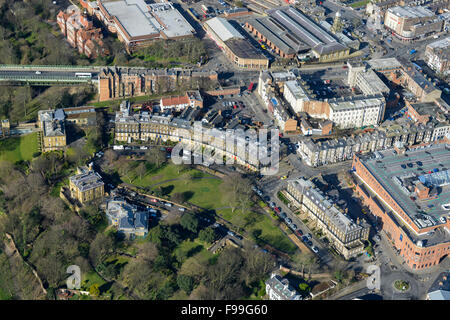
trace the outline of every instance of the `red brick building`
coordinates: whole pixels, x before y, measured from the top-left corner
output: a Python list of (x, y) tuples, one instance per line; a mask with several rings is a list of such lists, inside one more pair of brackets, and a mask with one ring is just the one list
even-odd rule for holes
[[(356, 177), (356, 192), (361, 198), (364, 204), (369, 207), (370, 211), (376, 218), (378, 224), (389, 239), (394, 249), (409, 268), (416, 270), (429, 268), (438, 264), (450, 253), (450, 207), (445, 209), (449, 200), (446, 195), (446, 190), (438, 191), (437, 187), (429, 184), (425, 186), (422, 182), (427, 174), (429, 168), (439, 166), (440, 161), (446, 162), (450, 153), (444, 143), (423, 149), (409, 150), (403, 154), (393, 154), (392, 150), (383, 150), (378, 158), (372, 159), (365, 156), (354, 155), (352, 169)], [(418, 171), (424, 171), (417, 174), (417, 180), (413, 173)], [(432, 158), (440, 154), (442, 158)], [(449, 188), (446, 185), (438, 188)]]
[(57, 16), (57, 22), (61, 31), (71, 46), (77, 49), (80, 54), (84, 54), (89, 58), (94, 58), (100, 55), (108, 54), (108, 52), (105, 48), (103, 41), (103, 36), (100, 28), (95, 28), (92, 21), (87, 18), (87, 16), (74, 6), (69, 6), (66, 11), (60, 11)]
[(173, 96), (165, 97), (161, 98), (160, 103), (160, 107), (162, 110), (171, 109), (182, 110), (188, 107), (199, 108), (203, 108), (203, 100), (201, 95), (199, 91), (187, 91), (185, 95), (179, 96)]

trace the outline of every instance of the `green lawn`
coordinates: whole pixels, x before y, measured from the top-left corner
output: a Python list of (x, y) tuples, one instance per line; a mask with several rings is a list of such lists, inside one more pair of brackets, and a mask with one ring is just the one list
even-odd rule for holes
[(364, 0), (360, 1), (354, 2), (350, 4), (350, 7), (355, 8), (362, 7), (366, 5), (371, 1), (369, 0)]
[(18, 137), (11, 137), (6, 139), (0, 140), (0, 160), (13, 162), (14, 163), (21, 160), (31, 160), (34, 153), (38, 152), (38, 144), (37, 133), (33, 133), (25, 135)]
[(82, 275), (82, 288), (87, 291), (89, 291), (89, 288), (94, 284), (98, 284), (100, 288), (101, 287), (107, 283), (94, 271), (93, 270), (89, 272)]
[[(141, 181), (138, 176), (132, 180), (132, 184), (141, 187), (147, 187), (166, 180), (175, 179), (181, 179), (159, 184), (157, 187), (161, 186), (162, 188), (170, 186), (174, 186), (170, 194), (187, 192), (191, 192), (189, 202), (196, 205), (209, 209), (219, 208), (227, 205), (222, 199), (220, 188), (222, 181), (218, 179), (195, 179), (191, 180), (187, 179), (182, 179), (183, 175), (187, 174), (191, 175), (194, 174), (198, 177), (213, 177), (213, 176), (195, 169), (188, 169), (179, 173), (179, 170), (184, 167), (172, 164), (168, 164), (160, 169), (153, 171), (142, 177)], [(127, 178), (122, 178), (122, 180), (128, 182)]]
[(202, 174), (202, 176), (211, 176), (198, 170), (186, 168), (182, 167), (184, 166), (177, 165), (170, 163), (157, 170), (152, 170), (142, 177), (142, 181), (135, 173), (133, 173), (134, 177), (131, 184), (142, 187), (146, 187), (159, 182), (166, 180), (180, 178), (180, 176), (186, 173), (193, 173)]
[[(245, 228), (248, 233), (252, 235), (254, 231), (259, 230), (260, 234), (258, 237), (262, 242), (270, 245), (279, 250), (289, 253), (295, 253), (296, 247), (278, 227), (274, 225), (274, 224), (270, 218), (259, 213), (255, 222), (246, 226)], [(235, 211), (235, 213), (232, 213), (231, 209), (225, 209), (221, 210), (216, 211), (220, 216), (234, 224), (237, 225), (241, 224), (250, 213), (242, 215), (239, 211)]]
[[(207, 209), (216, 209), (217, 214), (235, 225), (242, 226), (246, 218), (250, 218), (251, 212), (243, 214), (239, 212), (232, 213), (231, 209), (217, 209), (228, 206), (228, 202), (224, 199), (221, 187), (222, 181), (218, 179), (196, 179), (192, 180), (177, 180), (157, 185), (163, 187), (167, 187), (172, 186), (173, 188), (170, 194), (178, 193), (191, 192), (189, 202)], [(263, 242), (267, 243), (275, 248), (288, 253), (294, 252), (296, 248), (277, 226), (274, 224), (270, 218), (259, 213), (255, 221), (245, 226), (246, 231), (251, 234), (256, 230), (260, 230), (259, 239)], [(178, 174), (179, 166), (170, 164), (157, 171), (152, 172), (142, 178), (140, 182), (138, 177), (132, 183), (138, 186), (145, 187), (156, 183), (162, 181), (179, 178), (180, 174)], [(189, 250), (200, 244), (195, 242), (182, 243), (182, 250)], [(181, 173), (182, 176), (185, 172), (192, 173), (199, 170), (192, 169)], [(204, 173), (203, 176), (211, 176)]]
[(162, 187), (174, 186), (171, 194), (178, 193), (190, 192), (190, 198), (188, 201), (193, 204), (207, 209), (213, 209), (222, 207), (228, 205), (223, 201), (220, 186), (223, 181), (216, 179), (195, 179), (197, 180), (189, 181), (179, 180), (161, 184)]
[(183, 260), (183, 262), (188, 258), (197, 254), (203, 256), (207, 259), (213, 256), (207, 251), (207, 250), (201, 242), (197, 240), (192, 241), (188, 240), (186, 240), (181, 243), (174, 251), (174, 255), (181, 254), (179, 255), (184, 256), (187, 258)]

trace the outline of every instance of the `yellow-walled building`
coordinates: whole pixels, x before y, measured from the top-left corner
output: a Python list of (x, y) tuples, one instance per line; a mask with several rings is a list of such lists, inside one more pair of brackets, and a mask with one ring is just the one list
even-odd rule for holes
[(72, 198), (78, 200), (82, 205), (93, 200), (102, 198), (104, 195), (104, 183), (102, 180), (100, 175), (91, 169), (86, 167), (80, 167), (77, 171), (78, 174), (70, 177), (69, 182), (70, 193)]

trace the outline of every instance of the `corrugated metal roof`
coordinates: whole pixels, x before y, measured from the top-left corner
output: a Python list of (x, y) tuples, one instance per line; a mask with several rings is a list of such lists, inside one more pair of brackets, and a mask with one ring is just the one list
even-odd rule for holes
[(220, 38), (223, 42), (233, 38), (244, 39), (245, 39), (227, 20), (223, 18), (216, 17), (206, 21), (206, 23)]

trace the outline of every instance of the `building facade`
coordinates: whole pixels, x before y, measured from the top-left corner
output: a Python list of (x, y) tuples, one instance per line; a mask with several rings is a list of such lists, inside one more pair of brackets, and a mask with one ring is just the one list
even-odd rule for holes
[(199, 91), (188, 91), (185, 95), (172, 97), (173, 96), (161, 98), (160, 103), (160, 107), (162, 111), (168, 110), (169, 109), (173, 109), (179, 111), (183, 110), (188, 107), (197, 108), (203, 108), (203, 99)]
[[(116, 112), (114, 137), (116, 141), (128, 142), (139, 141), (170, 141), (179, 143), (184, 149), (189, 150), (192, 154), (203, 155), (207, 154), (214, 158), (233, 162), (251, 171), (259, 171), (265, 169), (260, 163), (258, 155), (259, 142), (246, 138), (246, 133), (236, 131), (234, 138), (235, 145), (230, 146), (226, 139), (225, 130), (205, 128), (199, 123), (194, 123), (172, 115), (141, 113), (133, 115), (130, 111), (130, 106), (128, 102), (122, 102), (120, 111)], [(195, 134), (196, 124), (199, 125), (198, 130), (203, 130), (199, 137)], [(239, 150), (238, 145), (245, 148)]]
[[(450, 224), (448, 213), (450, 202), (446, 194), (448, 187), (448, 178), (438, 172), (429, 176), (420, 172), (433, 172), (435, 167), (448, 164), (450, 151), (448, 145), (439, 144), (413, 150), (409, 150), (403, 154), (394, 153), (391, 149), (380, 153), (378, 157), (355, 156), (352, 165), (352, 169), (357, 180), (356, 191), (363, 201), (370, 209), (371, 213), (377, 218), (378, 224), (389, 239), (395, 251), (404, 261), (406, 266), (414, 270), (426, 269), (435, 266), (450, 253), (450, 238), (449, 234)], [(434, 206), (435, 200), (438, 196), (440, 200)], [(423, 169), (418, 172), (417, 167), (421, 167)]]
[(431, 34), (442, 31), (443, 25), (443, 20), (437, 18), (431, 10), (421, 6), (395, 6), (387, 9), (384, 21), (384, 26), (390, 30), (400, 39), (404, 41), (412, 41), (416, 39), (431, 35)]
[(98, 79), (98, 83), (99, 101), (103, 101), (120, 98), (147, 95), (168, 92), (179, 90), (180, 86), (208, 88), (217, 85), (218, 76), (216, 71), (201, 71), (173, 69), (153, 69), (133, 68), (105, 67), (99, 72)]
[(62, 109), (55, 110), (40, 110), (38, 113), (38, 125), (41, 130), (38, 135), (39, 137), (39, 141), (42, 152), (48, 152), (62, 149), (66, 146), (67, 142), (65, 120), (65, 115)]
[(316, 223), (316, 225), (330, 241), (331, 245), (341, 254), (347, 259), (354, 257), (362, 253), (364, 249), (363, 241), (368, 239), (370, 227), (364, 222), (359, 221), (355, 222), (329, 197), (324, 194), (310, 181), (302, 179), (294, 180), (288, 182), (287, 191), (295, 203), (297, 207), (307, 214), (310, 219)]
[(60, 29), (63, 34), (67, 39), (69, 43), (72, 47), (77, 48), (78, 52), (85, 55), (89, 58), (94, 58), (98, 56), (108, 54), (108, 51), (104, 45), (102, 32), (100, 28), (95, 28), (92, 21), (88, 19), (87, 15), (83, 13), (75, 6), (71, 6), (67, 8), (66, 12), (60, 11), (57, 16), (57, 22)]
[(450, 74), (450, 37), (445, 38), (432, 43), (428, 44), (425, 51), (425, 60), (429, 67), (439, 73), (445, 75)]
[(85, 167), (79, 167), (77, 170), (77, 174), (69, 178), (69, 187), (70, 193), (72, 198), (78, 200), (82, 204), (84, 204), (97, 199), (101, 199), (104, 195), (104, 184), (102, 180), (100, 175), (91, 168)]

